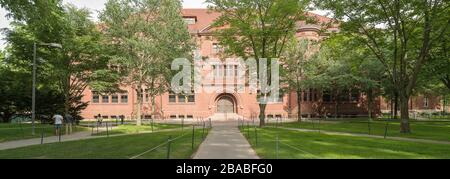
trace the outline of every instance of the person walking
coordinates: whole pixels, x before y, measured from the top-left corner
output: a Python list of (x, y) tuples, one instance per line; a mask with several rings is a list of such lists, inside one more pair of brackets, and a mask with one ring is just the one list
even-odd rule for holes
[(122, 125), (124, 125), (124, 121), (125, 117), (124, 115), (120, 115), (121, 126)]
[(64, 120), (66, 127), (65, 126), (66, 130), (66, 135), (68, 135), (72, 133), (73, 122), (73, 118), (72, 115), (68, 114), (65, 115), (65, 120)]
[(103, 118), (101, 114), (98, 114), (97, 117), (97, 128), (102, 126)]
[(63, 123), (63, 117), (61, 115), (57, 114), (55, 114), (52, 119), (54, 120), (55, 130), (55, 135), (59, 135), (61, 131), (61, 127)]

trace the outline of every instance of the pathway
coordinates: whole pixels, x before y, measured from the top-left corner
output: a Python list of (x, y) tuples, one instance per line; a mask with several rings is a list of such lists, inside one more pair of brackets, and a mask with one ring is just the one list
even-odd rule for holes
[(230, 121), (226, 122), (214, 122), (212, 128), (207, 137), (204, 141), (200, 146), (197, 152), (193, 158), (196, 159), (259, 159), (256, 153), (246, 139), (239, 130), (237, 121)]
[[(41, 138), (32, 138), (34, 139), (17, 140), (0, 143), (0, 151), (3, 150), (18, 148), (35, 145), (40, 145), (41, 143)], [(100, 138), (104, 138), (108, 137), (108, 136), (104, 135), (98, 136), (93, 136), (91, 135), (91, 131), (84, 131), (82, 132), (77, 132), (70, 135), (62, 135), (61, 138), (61, 142), (73, 141), (91, 139)], [(177, 130), (181, 130), (181, 128), (177, 128), (173, 129), (167, 129), (155, 131), (154, 132), (148, 131), (140, 131), (139, 133), (121, 134), (109, 135), (110, 138), (111, 137), (123, 136), (132, 135), (143, 134), (152, 133), (165, 132)], [(53, 136), (49, 137), (45, 137), (43, 141), (44, 144), (55, 143), (59, 142), (59, 137), (57, 136)], [(100, 129), (99, 131), (101, 132), (107, 130), (105, 129)]]

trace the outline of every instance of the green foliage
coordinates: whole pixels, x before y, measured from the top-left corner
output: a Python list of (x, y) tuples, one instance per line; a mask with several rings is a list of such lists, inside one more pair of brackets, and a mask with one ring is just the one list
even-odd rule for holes
[(318, 43), (309, 40), (303, 39), (297, 40), (296, 38), (292, 38), (290, 42), (288, 43), (285, 51), (281, 59), (283, 66), (281, 69), (284, 80), (289, 84), (289, 89), (297, 91), (302, 91), (300, 90), (312, 87), (311, 82), (305, 74), (313, 74), (312, 70), (317, 69), (310, 65), (310, 64), (314, 62), (315, 58), (317, 58), (317, 53), (320, 49)]
[(218, 18), (214, 24), (214, 27), (221, 27), (225, 26), (228, 28), (217, 30), (216, 32), (220, 42), (225, 46), (229, 54), (245, 57), (253, 57), (257, 59), (262, 58), (278, 58), (282, 53), (286, 44), (295, 31), (296, 22), (300, 20), (306, 20), (304, 13), (309, 1), (289, 0), (244, 0), (240, 1), (230, 0), (208, 0), (205, 2), (211, 4), (210, 9), (222, 13), (222, 16)]
[(418, 80), (418, 86), (417, 93), (429, 94), (438, 95), (444, 95), (442, 96), (450, 95), (450, 58), (448, 52), (449, 47), (447, 43), (450, 39), (450, 32), (448, 29), (443, 36), (443, 38), (439, 39), (436, 45), (431, 50), (429, 62), (425, 65), (423, 70), (422, 70)]
[[(118, 77), (112, 70), (109, 74), (97, 72), (108, 70), (109, 57), (108, 59), (109, 50), (102, 47), (104, 46), (101, 33), (97, 29), (96, 25), (89, 18), (91, 13), (86, 9), (79, 9), (72, 5), (63, 5), (61, 1), (57, 0), (47, 0), (29, 1), (25, 0), (15, 1), (4, 0), (6, 1), (0, 1), (0, 5), (9, 12), (7, 16), (12, 19), (12, 29), (8, 29), (4, 30), (8, 44), (7, 48), (8, 58), (7, 65), (14, 71), (29, 74), (28, 78), (31, 77), (31, 67), (33, 56), (33, 44), (37, 43), (37, 81), (38, 99), (42, 97), (43, 93), (51, 95), (50, 98), (56, 98), (52, 103), (44, 98), (43, 101), (55, 106), (62, 107), (62, 109), (51, 108), (47, 115), (57, 112), (64, 113), (70, 113), (76, 117), (88, 104), (84, 102), (81, 102), (82, 94), (89, 84), (97, 84), (96, 87), (108, 86), (100, 89), (108, 92), (117, 90), (116, 82)], [(19, 78), (14, 81), (19, 83), (31, 92), (29, 80)], [(62, 49), (49, 48), (41, 43), (57, 43), (62, 45)], [(37, 100), (37, 111), (47, 109), (45, 104), (41, 105)]]
[(444, 35), (448, 33), (450, 22), (450, 12), (448, 1), (442, 0), (412, 0), (408, 1), (396, 0), (369, 0), (365, 1), (355, 0), (342, 1), (338, 0), (315, 0), (316, 6), (322, 9), (331, 10), (335, 18), (341, 22), (342, 33), (353, 37), (359, 42), (365, 44), (366, 48), (371, 51), (372, 55), (383, 64), (394, 94), (399, 97), (401, 106), (401, 117), (403, 121), (401, 131), (406, 133), (410, 132), (409, 123), (408, 102), (416, 87), (423, 66), (430, 62), (429, 58), (431, 50)]
[[(115, 51), (112, 57), (113, 63), (122, 67), (121, 69), (124, 74), (122, 80), (123, 83), (130, 85), (136, 90), (138, 98), (137, 117), (140, 119), (141, 107), (143, 102), (142, 98), (144, 91), (152, 98), (152, 113), (154, 113), (154, 97), (167, 91), (173, 73), (170, 68), (172, 61), (176, 58), (188, 58), (194, 47), (190, 35), (182, 18), (181, 13), (181, 2), (177, 0), (109, 0), (106, 4), (106, 8), (101, 14), (101, 19), (105, 27), (104, 31), (107, 39), (110, 43), (109, 47)], [(142, 121), (138, 120), (138, 125)]]

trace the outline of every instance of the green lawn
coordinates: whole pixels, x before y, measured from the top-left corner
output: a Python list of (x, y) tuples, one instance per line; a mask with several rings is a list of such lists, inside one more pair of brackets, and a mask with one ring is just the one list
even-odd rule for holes
[[(384, 121), (374, 121), (369, 123), (367, 120), (345, 120), (341, 121), (325, 121), (303, 122), (283, 123), (282, 127), (294, 128), (309, 129), (319, 129), (328, 131), (343, 132), (363, 134), (368, 134), (375, 135), (384, 136), (385, 132), (386, 122)], [(425, 122), (415, 121), (411, 122), (412, 133), (408, 134), (404, 134), (400, 133), (400, 123), (391, 121), (388, 125), (387, 135), (393, 137), (400, 137), (421, 139), (425, 139), (445, 141), (450, 141), (450, 122)], [(369, 125), (370, 127), (370, 133), (369, 130)]]
[[(151, 124), (147, 124), (140, 126), (133, 124), (120, 125), (108, 131), (109, 135), (120, 134), (130, 134), (143, 132), (156, 131), (160, 130), (169, 129), (181, 128), (181, 124), (163, 124), (153, 123), (153, 128)], [(105, 131), (97, 133), (96, 132), (96, 128), (94, 128), (93, 133), (95, 135), (107, 135), (107, 132)], [(186, 128), (191, 127), (185, 125), (184, 127)]]
[[(55, 130), (53, 125), (43, 124), (41, 124), (37, 123), (36, 126), (35, 135), (32, 135), (32, 125), (30, 124), (16, 124), (4, 123), (0, 123), (0, 142), (4, 142), (8, 141), (25, 139), (36, 138), (40, 138), (43, 131), (44, 137), (52, 136), (55, 135)], [(88, 130), (86, 128), (78, 126), (73, 128), (73, 132)], [(63, 128), (62, 133), (63, 135), (65, 132), (65, 128)]]
[(241, 129), (241, 131), (247, 138), (259, 156), (266, 159), (272, 159), (277, 158), (277, 149), (276, 137), (278, 134), (279, 140), (278, 158), (281, 159), (415, 159), (440, 158), (450, 159), (450, 145), (438, 144), (427, 144), (411, 142), (399, 141), (365, 137), (342, 136), (321, 134), (313, 132), (306, 132), (292, 131), (283, 129), (267, 128), (262, 129), (257, 129), (258, 143), (256, 146), (255, 134), (254, 129), (250, 130), (249, 137), (246, 129)]
[[(167, 141), (170, 135), (173, 138), (181, 137), (171, 143), (171, 147), (170, 158), (177, 159), (189, 159), (202, 141), (202, 129), (197, 129), (195, 132), (195, 145), (192, 151), (192, 130), (165, 132), (146, 134), (140, 134), (114, 137), (93, 139), (58, 143), (31, 146), (27, 147), (0, 151), (0, 158), (3, 159), (128, 159), (151, 149)], [(167, 155), (167, 145), (162, 145), (161, 147), (151, 152), (147, 153), (136, 159), (165, 159)], [(203, 135), (206, 136), (208, 131), (206, 128)]]

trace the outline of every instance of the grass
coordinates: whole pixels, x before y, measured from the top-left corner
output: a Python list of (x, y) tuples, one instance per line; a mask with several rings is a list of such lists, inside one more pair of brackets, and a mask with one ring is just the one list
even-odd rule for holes
[[(3, 142), (17, 140), (36, 138), (40, 138), (42, 133), (44, 134), (44, 137), (53, 136), (55, 135), (55, 130), (53, 125), (43, 124), (37, 123), (36, 126), (35, 131), (35, 135), (32, 135), (32, 125), (30, 124), (18, 124), (4, 123), (0, 123), (0, 143)], [(84, 127), (79, 126), (75, 127), (75, 125), (73, 128), (73, 132), (82, 131), (88, 130)], [(65, 128), (61, 129), (63, 136), (65, 132)]]
[[(258, 143), (256, 144), (254, 128), (248, 134), (246, 129), (241, 129), (241, 131), (251, 144), (259, 156), (266, 159), (272, 159), (276, 158), (283, 159), (435, 159), (450, 159), (450, 145), (440, 144), (427, 144), (411, 142), (390, 140), (366, 137), (346, 136), (320, 134), (313, 132), (308, 132), (292, 131), (283, 129), (267, 128), (261, 129), (257, 129)], [(276, 137), (278, 134), (279, 140), (278, 158), (277, 156)]]
[[(166, 159), (167, 155), (167, 145), (161, 145), (167, 141), (170, 135), (173, 139), (177, 137), (182, 136), (171, 143), (170, 159), (188, 159), (195, 152), (202, 141), (202, 129), (195, 129), (195, 142), (194, 149), (192, 149), (192, 130), (164, 132), (145, 134), (138, 134), (105, 138), (101, 138), (67, 142), (39, 145), (38, 145), (15, 149), (5, 150), (0, 151), (0, 159), (128, 159), (151, 149), (157, 146), (162, 146), (137, 158), (138, 159)], [(206, 136), (208, 131), (206, 128), (203, 135)]]
[[(332, 121), (326, 121), (300, 122), (286, 123), (282, 124), (282, 127), (294, 128), (307, 129), (318, 129), (327, 131), (340, 132), (375, 135), (384, 136), (386, 124), (388, 122), (382, 121), (373, 121), (369, 123), (367, 119), (363, 120), (354, 120)], [(400, 123), (396, 121), (389, 121), (388, 124), (387, 136), (394, 137), (401, 137), (419, 139), (424, 139), (444, 141), (450, 141), (450, 122), (429, 122), (413, 121), (410, 123), (412, 131), (411, 133), (407, 134), (400, 133)]]
[[(181, 125), (177, 124), (162, 124), (154, 123), (153, 126), (153, 128), (151, 124), (147, 124), (140, 126), (133, 124), (120, 125), (116, 127), (109, 131), (108, 130), (109, 135), (122, 134), (130, 134), (143, 132), (156, 131), (167, 129), (170, 129), (181, 128)], [(94, 130), (94, 135), (107, 135), (107, 133), (106, 131), (100, 132), (96, 134), (96, 130), (94, 127), (93, 132)], [(189, 127), (185, 125), (184, 127)]]

